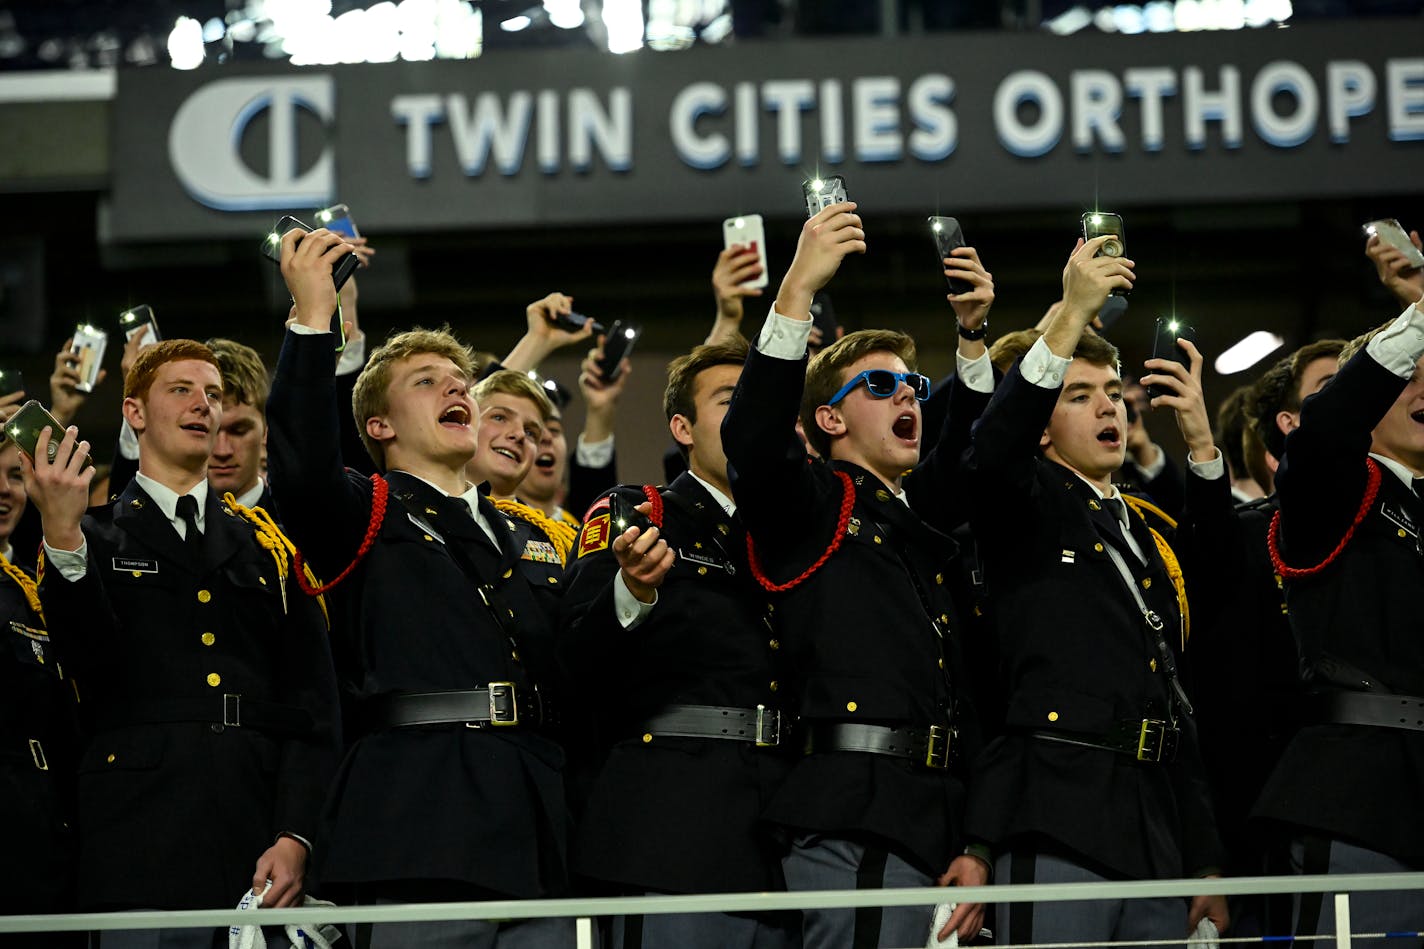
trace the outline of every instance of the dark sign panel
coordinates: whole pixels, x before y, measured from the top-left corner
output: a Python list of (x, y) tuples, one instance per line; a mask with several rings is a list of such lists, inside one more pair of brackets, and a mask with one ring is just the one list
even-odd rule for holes
[(734, 213), (796, 214), (803, 177), (844, 175), (851, 199), (889, 212), (977, 211), (1001, 208), (1280, 199), (1419, 190), (1424, 162), (1424, 57), (1418, 54), (1417, 22), (1377, 20), (1234, 32), (1062, 38), (1036, 34), (966, 34), (937, 38), (802, 42), (619, 57), (589, 52), (504, 54), (471, 61), (295, 69), (227, 67), (188, 73), (152, 69), (121, 72), (114, 116), (113, 235), (122, 240), (260, 233), (279, 213), (346, 202), (364, 228), (386, 231), (721, 218)]

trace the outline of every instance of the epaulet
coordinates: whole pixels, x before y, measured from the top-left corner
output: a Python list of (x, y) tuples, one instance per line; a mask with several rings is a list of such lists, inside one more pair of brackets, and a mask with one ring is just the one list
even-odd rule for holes
[(568, 525), (550, 517), (542, 511), (514, 500), (499, 499), (493, 501), (496, 508), (509, 517), (520, 520), (531, 525), (542, 533), (553, 546), (558, 556), (561, 566), (566, 564), (576, 536), (576, 531)]
[[(317, 587), (319, 583), (307, 564), (301, 563), (296, 547), (282, 531), (268, 512), (259, 505), (249, 508), (239, 503), (230, 491), (223, 494), (223, 502), (231, 512), (251, 525), (258, 544), (270, 553), (276, 565), (283, 590), (284, 611), (286, 606), (285, 582), (290, 573), (289, 564), (296, 566), (299, 586), (306, 593), (308, 586)], [(329, 631), (330, 627), (330, 615), (323, 596), (318, 592), (315, 596)]]
[(1367, 479), (1360, 505), (1352, 521), (1338, 544), (1321, 562), (1311, 567), (1295, 568), (1288, 566), (1284, 561), (1280, 551), (1280, 537), (1281, 511), (1277, 510), (1271, 520), (1267, 535), (1268, 548), (1275, 573), (1285, 580), (1303, 579), (1319, 574), (1340, 556), (1353, 537), (1355, 532), (1375, 503), (1381, 485), (1382, 475), (1380, 465), (1371, 458), (1366, 457)]

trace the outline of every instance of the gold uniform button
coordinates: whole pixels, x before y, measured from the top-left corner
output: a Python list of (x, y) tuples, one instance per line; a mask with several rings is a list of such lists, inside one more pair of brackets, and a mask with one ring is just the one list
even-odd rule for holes
[(1100, 553), (1104, 551), (1104, 545), (1101, 543), (1097, 543), (1093, 546), (1095, 551)]
[(1096, 511), (1100, 511), (1100, 504), (1095, 500), (1090, 500), (1088, 503), (1090, 510)]
[(206, 678), (207, 684), (212, 687), (218, 687), (221, 683), (221, 676), (216, 673), (210, 673)]
[(1403, 529), (1398, 529), (1398, 536), (1402, 539), (1408, 536), (1407, 532)]
[(549, 584), (556, 584), (559, 582), (557, 577), (550, 576), (546, 578)]
[(944, 582), (944, 577), (942, 573), (937, 573), (935, 577), (935, 583), (938, 585), (942, 585)]
[(209, 590), (204, 589), (198, 591), (197, 598), (200, 603), (206, 604), (210, 602), (213, 597)]
[(114, 763), (116, 760), (116, 755), (111, 753), (106, 758), (107, 763)]
[(429, 534), (423, 534), (423, 539), (426, 541), (433, 542), (433, 537)]
[(202, 644), (206, 646), (212, 646), (215, 642), (215, 635), (209, 631), (202, 634), (201, 639)]
[(854, 701), (849, 701), (846, 706), (847, 711), (851, 712), (855, 712), (858, 707), (857, 703)]
[(134, 570), (131, 575), (135, 578), (141, 578), (143, 574), (142, 575), (142, 571)]
[(1151, 659), (1149, 662), (1149, 667), (1152, 672), (1155, 672), (1157, 668), (1157, 664), (1155, 659)]
[(874, 535), (874, 543), (879, 544), (883, 543), (881, 535)]
[(770, 691), (775, 692), (779, 689), (779, 681), (774, 680), (769, 683), (769, 687)]
[(875, 492), (876, 499), (882, 502), (888, 502), (890, 498), (890, 494), (884, 489), (880, 489)]
[(650, 743), (653, 739), (653, 735), (650, 733), (644, 733), (641, 740), (645, 743)]
[(943, 669), (945, 664), (943, 659), (941, 657), (938, 661), (938, 668)]
[(1150, 589), (1152, 584), (1151, 578), (1143, 578), (1142, 585), (1144, 589)]
[(706, 566), (699, 566), (697, 569), (697, 574), (700, 576), (705, 576), (708, 572)]
[(265, 577), (259, 577), (258, 580), (260, 585), (267, 585), (267, 581)]
[(503, 579), (509, 579), (512, 575), (512, 568), (505, 572), (502, 576)]
[(1059, 719), (1059, 715), (1056, 711), (1048, 712), (1047, 719), (1051, 722), (1055, 722)]
[(780, 645), (779, 640), (775, 639), (771, 639), (768, 644), (769, 648), (774, 651), (779, 649)]

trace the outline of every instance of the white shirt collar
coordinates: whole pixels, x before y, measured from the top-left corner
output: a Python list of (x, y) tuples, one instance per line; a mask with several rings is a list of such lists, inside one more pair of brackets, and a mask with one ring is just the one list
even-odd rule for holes
[[(180, 495), (164, 485), (140, 472), (135, 475), (135, 481), (159, 507), (169, 521), (175, 525), (180, 522), (176, 512), (177, 501)], [(205, 479), (200, 481), (187, 493), (193, 497), (197, 503), (196, 521), (200, 531), (205, 529), (205, 509), (208, 492), (208, 486)]]
[(1415, 476), (1408, 468), (1396, 460), (1385, 457), (1375, 453), (1369, 455), (1391, 472), (1408, 488), (1412, 491)]
[(263, 492), (265, 486), (263, 481), (260, 478), (251, 489), (236, 498), (237, 503), (245, 507), (251, 508), (257, 506)]
[(716, 487), (689, 470), (689, 475), (708, 492), (728, 516), (735, 516), (736, 506), (734, 502)]
[(404, 470), (404, 474), (421, 481), (442, 495), (448, 497), (457, 497), (464, 501), (469, 509), (473, 518), (491, 540), (498, 546), (498, 541), (492, 527), (480, 509), (479, 503), (482, 496), (478, 485), (472, 485), (467, 482), (467, 490), (460, 495), (450, 495), (438, 486), (419, 476)]
[[(1095, 485), (1078, 473), (1074, 472), (1094, 493), (1101, 500), (1121, 500), (1121, 493), (1115, 484), (1110, 485), (1111, 490), (1106, 494)], [(1120, 505), (1110, 505), (1109, 508), (1119, 522), (1125, 528), (1130, 528), (1130, 522), (1127, 515), (1125, 501)]]

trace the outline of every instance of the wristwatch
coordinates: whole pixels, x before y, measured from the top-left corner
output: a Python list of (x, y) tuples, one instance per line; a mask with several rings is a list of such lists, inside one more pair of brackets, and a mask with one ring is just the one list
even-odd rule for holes
[(965, 340), (976, 341), (984, 339), (987, 333), (988, 324), (987, 319), (981, 324), (980, 328), (972, 330), (965, 327), (961, 324), (958, 324), (958, 335)]

